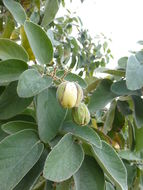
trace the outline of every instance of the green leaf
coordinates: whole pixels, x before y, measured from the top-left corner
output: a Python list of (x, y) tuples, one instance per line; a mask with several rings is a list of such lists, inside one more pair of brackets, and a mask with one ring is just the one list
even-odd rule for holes
[[(46, 183), (46, 181), (44, 180), (40, 181), (39, 179), (39, 181), (36, 185), (32, 190), (47, 190)], [(54, 189), (52, 187), (52, 190)], [(51, 190), (51, 187), (50, 189), (50, 190)], [(48, 190), (49, 190), (49, 189), (48, 189)]]
[(28, 69), (28, 67), (27, 63), (23, 62), (25, 61), (14, 59), (8, 59), (10, 60), (1, 61), (0, 64), (0, 83), (4, 83), (11, 82), (17, 80), (18, 80), (19, 77), (21, 73)]
[(119, 67), (123, 69), (126, 69), (128, 58), (129, 57), (123, 57), (119, 59), (118, 62)]
[(125, 76), (125, 71), (123, 70), (114, 70), (108, 69), (102, 72), (104, 73), (111, 74), (111, 75), (123, 77)]
[(143, 127), (143, 99), (140, 97), (136, 96), (132, 96), (133, 101), (134, 105), (134, 111), (133, 109), (134, 113), (134, 116), (135, 122), (138, 128), (139, 128)]
[(117, 153), (115, 151), (110, 145), (103, 141), (102, 142), (102, 148), (98, 148), (94, 146), (92, 146), (93, 153), (98, 163), (105, 173), (111, 180), (112, 182), (113, 180), (119, 190), (127, 190), (127, 172), (125, 167), (122, 161), (119, 157)]
[(10, 15), (8, 15), (6, 19), (6, 23), (4, 29), (4, 30), (1, 37), (4, 38), (10, 38), (13, 31), (15, 27), (15, 24), (12, 16)]
[(54, 88), (48, 88), (39, 94), (37, 98), (37, 116), (38, 124), (40, 139), (46, 143), (53, 139), (56, 135), (64, 119), (66, 113), (66, 109), (63, 109), (58, 102), (56, 96), (56, 89)]
[(135, 56), (136, 56), (137, 60), (142, 64), (143, 64), (143, 51), (138, 51), (140, 52), (137, 52)]
[(0, 96), (2, 94), (5, 89), (5, 86), (0, 86)]
[(112, 84), (112, 81), (107, 79), (103, 79), (100, 84), (99, 84), (97, 88), (92, 95), (90, 99), (89, 104), (88, 106), (90, 111), (93, 112), (97, 111), (98, 110), (102, 109), (116, 97), (116, 96), (113, 92), (112, 93), (110, 89)]
[(98, 73), (105, 73), (116, 76), (121, 77), (125, 77), (125, 71), (121, 69), (115, 69), (117, 70), (107, 68), (105, 67), (99, 67), (95, 69), (95, 72)]
[(119, 111), (125, 116), (132, 114), (132, 110), (130, 109), (129, 104), (127, 101), (123, 101), (117, 100), (117, 106)]
[(120, 132), (123, 127), (124, 127), (125, 119), (125, 118), (119, 110), (117, 106), (116, 105), (114, 118), (113, 125), (113, 129), (112, 127), (113, 131)]
[(133, 123), (128, 120), (127, 119), (127, 124), (125, 125), (128, 125), (128, 136), (127, 141), (128, 147), (130, 150), (134, 150), (135, 148), (135, 126), (133, 126)]
[[(93, 78), (93, 80), (91, 77), (91, 82), (89, 81), (88, 83), (88, 79), (86, 79), (88, 84), (87, 88), (84, 90), (84, 94), (87, 95), (89, 94), (87, 93), (89, 93), (96, 89), (98, 85), (102, 80), (103, 79), (97, 79)], [(89, 78), (89, 80), (90, 80), (90, 79)]]
[(0, 188), (3, 190), (9, 190), (13, 189), (28, 172), (35, 164), (38, 160), (43, 150), (43, 145), (39, 140), (37, 135), (34, 131), (30, 130), (25, 130), (20, 132), (19, 132), (5, 138), (0, 144), (0, 153), (1, 151), (0, 158), (0, 169), (1, 167), (0, 174)]
[(13, 0), (3, 0), (3, 2), (4, 4), (11, 13), (15, 19), (19, 24), (23, 25), (25, 20), (26, 20), (26, 16), (27, 18), (24, 8), (19, 4), (21, 3), (16, 2)]
[(119, 156), (123, 159), (130, 161), (142, 161), (142, 157), (141, 159), (140, 154), (139, 152), (134, 152), (130, 150), (126, 149), (127, 150), (120, 150), (119, 152)]
[(61, 183), (57, 184), (56, 189), (57, 190), (71, 190), (70, 185), (71, 187), (71, 180), (70, 179), (65, 181), (64, 181)]
[(40, 64), (50, 64), (53, 58), (53, 47), (51, 42), (44, 30), (39, 26), (33, 23), (32, 22), (26, 21), (24, 25), (25, 33), (26, 31), (27, 37), (28, 39), (33, 52), (36, 58)]
[(44, 14), (44, 16), (42, 20), (42, 26), (46, 26), (45, 27), (51, 23), (55, 17), (56, 14), (59, 8), (59, 1), (57, 0), (52, 1), (54, 0), (47, 0), (45, 7)]
[(106, 188), (104, 189), (109, 190), (115, 190), (115, 189), (111, 183), (107, 182), (106, 183)]
[(143, 137), (142, 139), (143, 135), (143, 127), (139, 129), (136, 128), (135, 131), (135, 142), (136, 140), (135, 144), (136, 150), (139, 151), (143, 149)]
[(104, 123), (104, 133), (108, 134), (106, 133), (108, 132), (112, 129), (115, 113), (116, 106), (116, 102), (117, 101), (113, 100), (107, 113), (105, 122)]
[(137, 58), (134, 56), (130, 56), (127, 63), (126, 76), (126, 78), (127, 88), (131, 90), (136, 90), (142, 88), (143, 84), (143, 64), (139, 62)]
[(24, 26), (21, 26), (20, 29), (21, 43), (22, 47), (25, 49), (29, 56), (29, 60), (31, 60), (35, 61), (35, 57), (33, 53), (28, 40), (24, 29)]
[(89, 156), (86, 156), (83, 162), (81, 167), (80, 168), (77, 172), (78, 173), (74, 174), (74, 178), (76, 190), (104, 190), (105, 188), (105, 183), (104, 176), (103, 172), (95, 160), (95, 159)]
[(30, 69), (22, 73), (19, 79), (18, 83), (17, 92), (20, 97), (30, 97), (34, 96), (38, 94), (49, 87), (50, 86), (52, 82), (52, 78), (50, 77), (44, 76), (42, 77), (39, 72), (34, 69)]
[(118, 96), (131, 95), (136, 95), (141, 96), (141, 91), (140, 90), (132, 91), (128, 89), (126, 85), (126, 81), (124, 80), (120, 80), (122, 81), (118, 81), (112, 84), (111, 89), (111, 91), (115, 94), (120, 95)]
[(31, 129), (36, 130), (37, 128), (37, 127), (36, 123), (29, 122), (23, 121), (11, 121), (2, 125), (2, 130), (8, 134), (13, 134), (22, 130), (29, 129)]
[(62, 130), (66, 132), (69, 132), (78, 137), (79, 137), (84, 140), (91, 144), (92, 144), (98, 147), (101, 147), (101, 142), (99, 137), (95, 131), (93, 129), (86, 126), (82, 127), (77, 125), (70, 121), (68, 122), (64, 122), (63, 127), (62, 125)]
[(22, 60), (26, 62), (27, 62), (29, 58), (28, 59), (28, 55), (22, 46), (19, 45), (13, 41), (8, 39), (1, 38), (0, 41), (0, 59), (4, 60), (9, 59), (17, 59)]
[(36, 110), (35, 109), (31, 107), (32, 108), (28, 107), (30, 108), (27, 108), (21, 113), (27, 115), (27, 116), (31, 116), (35, 121), (36, 119)]
[(80, 145), (75, 142), (73, 136), (70, 134), (66, 134), (52, 150), (49, 154), (46, 160), (44, 168), (43, 174), (45, 178), (51, 180), (51, 181), (60, 182), (70, 178), (71, 176), (77, 172), (81, 165), (83, 161), (84, 157), (84, 153)]
[(8, 134), (4, 132), (1, 128), (2, 123), (0, 123), (0, 141), (2, 141), (7, 135)]
[(32, 100), (32, 98), (27, 99), (21, 98), (19, 98), (16, 91), (17, 85), (17, 83), (15, 82), (13, 82), (9, 84), (0, 97), (0, 119), (8, 119), (18, 114), (19, 113), (20, 113), (27, 107), (31, 104)]
[(137, 174), (137, 169), (136, 165), (133, 164), (125, 160), (124, 159), (124, 164), (127, 170), (128, 178), (127, 176), (128, 187), (129, 189), (133, 187), (135, 178), (136, 178)]
[[(64, 79), (71, 82), (75, 81), (73, 82), (78, 82), (78, 83), (82, 88), (86, 88), (87, 86), (86, 82), (83, 80), (85, 79), (83, 79), (79, 76), (73, 73), (68, 73), (65, 77)], [(58, 77), (62, 77), (64, 75), (64, 71), (58, 71), (57, 75)]]
[(12, 121), (16, 121), (20, 120), (21, 121), (34, 122), (35, 124), (35, 119), (30, 115), (26, 114), (22, 112), (22, 113), (19, 114), (11, 118)]
[(38, 179), (39, 177), (42, 173), (44, 167), (44, 163), (46, 159), (48, 153), (49, 152), (45, 149), (40, 158), (38, 161), (26, 175), (18, 184), (13, 190), (31, 190), (35, 184), (35, 183)]

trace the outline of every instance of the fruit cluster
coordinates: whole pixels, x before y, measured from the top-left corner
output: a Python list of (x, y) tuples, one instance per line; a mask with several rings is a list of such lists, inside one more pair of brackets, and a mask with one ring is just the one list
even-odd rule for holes
[(88, 124), (90, 120), (90, 115), (89, 111), (87, 107), (84, 103), (81, 103), (81, 102), (83, 98), (83, 91), (79, 84), (78, 84), (75, 82), (69, 82), (67, 81), (62, 83), (58, 86), (57, 93), (57, 98), (62, 107), (65, 108), (72, 109), (72, 115), (74, 122), (78, 124), (79, 125), (83, 126)]

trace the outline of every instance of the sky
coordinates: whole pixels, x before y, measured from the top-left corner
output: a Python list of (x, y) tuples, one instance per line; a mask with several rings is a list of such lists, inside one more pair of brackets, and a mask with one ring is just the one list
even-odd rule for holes
[(76, 11), (77, 13), (81, 18), (86, 29), (87, 28), (88, 29), (90, 33), (93, 37), (100, 33), (103, 33), (108, 37), (112, 39), (111, 49), (114, 57), (114, 62), (118, 62), (116, 61), (121, 57), (129, 55), (129, 50), (138, 50), (142, 47), (136, 43), (138, 42), (136, 41), (143, 40), (143, 0), (85, 0), (83, 4), (80, 3), (80, 0), (72, 0), (72, 3), (69, 3), (69, 0), (66, 0), (66, 4), (68, 8), (72, 11)]

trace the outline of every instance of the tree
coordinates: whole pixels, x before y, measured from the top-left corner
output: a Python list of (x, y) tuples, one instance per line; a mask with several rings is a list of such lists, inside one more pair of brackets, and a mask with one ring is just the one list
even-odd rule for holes
[[(143, 55), (142, 51), (136, 52), (129, 57), (124, 57), (119, 60), (117, 69), (108, 69), (106, 65), (112, 57), (108, 44), (109, 40), (103, 35), (103, 40), (92, 39), (87, 30), (84, 29), (79, 17), (70, 15), (70, 11), (66, 16), (54, 19), (61, 2), (57, 0), (39, 1), (41, 0), (25, 1), (3, 0), (0, 6), (1, 13), (0, 26), (1, 37), (0, 42), (0, 139), (0, 189), (3, 190), (56, 190), (105, 190), (103, 189), (135, 190), (143, 188), (143, 179), (142, 156), (143, 142), (142, 138), (143, 132), (142, 101), (142, 65)], [(87, 126), (81, 126), (78, 116), (80, 107), (68, 109), (62, 107), (56, 96), (57, 88), (64, 82), (64, 89), (68, 82), (74, 84), (78, 94), (81, 87), (84, 93), (82, 106), (84, 111), (87, 104), (90, 114), (90, 123), (82, 122)], [(107, 73), (104, 78), (95, 77), (95, 72)], [(75, 27), (78, 32), (78, 37), (73, 36), (72, 29)], [(64, 95), (60, 92), (60, 98)], [(142, 45), (142, 41), (138, 42)]]

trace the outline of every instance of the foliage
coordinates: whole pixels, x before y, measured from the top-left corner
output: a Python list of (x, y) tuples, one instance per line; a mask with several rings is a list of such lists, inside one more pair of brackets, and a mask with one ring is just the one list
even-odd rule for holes
[[(64, 6), (64, 1), (16, 0), (3, 0), (0, 5), (0, 70), (0, 184), (0, 190), (7, 190), (82, 190), (86, 189), (90, 190), (101, 189), (137, 190), (143, 188), (143, 126), (142, 73), (143, 51), (137, 52), (129, 57), (124, 57), (119, 60), (117, 69), (113, 69), (104, 68), (112, 56), (108, 44), (109, 40), (103, 35), (103, 40), (92, 39), (87, 30), (85, 30), (79, 18), (71, 13), (59, 18), (54, 18), (62, 2)], [(74, 123), (72, 115), (71, 109), (64, 109), (59, 103), (56, 96), (56, 92), (59, 85), (65, 80), (72, 82), (77, 82), (82, 88), (84, 92), (84, 97), (83, 101), (87, 106), (91, 114), (90, 123), (85, 126), (81, 126)], [(98, 66), (100, 73), (106, 73), (105, 77), (95, 77)], [(78, 35), (74, 36), (74, 30), (78, 31)]]

